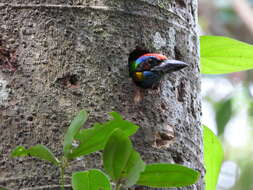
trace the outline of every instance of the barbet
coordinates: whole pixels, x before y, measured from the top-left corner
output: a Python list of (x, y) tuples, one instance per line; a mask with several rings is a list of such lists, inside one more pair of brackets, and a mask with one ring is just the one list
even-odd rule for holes
[(136, 85), (140, 87), (145, 89), (154, 87), (158, 85), (163, 75), (169, 73), (177, 71), (184, 68), (188, 66), (188, 64), (184, 62), (176, 60), (170, 59), (163, 55), (158, 53), (149, 53), (148, 51), (144, 50), (136, 50), (130, 54), (128, 66), (129, 68), (129, 75), (133, 80)]

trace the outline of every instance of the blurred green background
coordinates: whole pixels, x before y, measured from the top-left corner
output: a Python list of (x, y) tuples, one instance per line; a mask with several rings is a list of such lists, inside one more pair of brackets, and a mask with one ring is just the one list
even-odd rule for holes
[[(252, 131), (253, 127), (253, 70), (250, 71), (234, 73), (226, 75), (202, 75), (202, 92), (203, 102), (202, 106), (203, 112), (202, 123), (212, 129), (219, 137), (222, 142), (224, 149), (225, 159), (223, 163), (217, 187), (217, 190), (253, 190), (253, 135)], [(253, 44), (253, 0), (199, 0), (199, 35), (220, 35), (230, 37), (248, 43)]]

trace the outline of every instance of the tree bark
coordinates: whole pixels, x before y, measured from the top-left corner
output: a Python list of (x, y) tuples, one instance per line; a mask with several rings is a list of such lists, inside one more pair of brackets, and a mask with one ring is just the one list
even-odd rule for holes
[[(58, 182), (59, 171), (47, 163), (31, 158), (10, 158), (10, 152), (15, 146), (22, 145), (29, 147), (38, 143), (48, 146), (57, 156), (61, 155), (63, 136), (73, 116), (81, 109), (86, 109), (89, 113), (89, 119), (86, 128), (95, 122), (106, 121), (109, 112), (116, 111), (122, 114), (125, 119), (132, 121), (142, 127), (132, 139), (136, 148), (147, 163), (158, 162), (166, 162), (182, 164), (204, 173), (203, 164), (202, 130), (200, 126), (200, 119), (201, 111), (200, 98), (199, 51), (198, 36), (196, 32), (197, 13), (197, 0), (93, 0), (0, 0), (0, 47), (7, 52), (0, 57), (0, 152), (0, 184), (14, 189), (59, 189)], [(134, 103), (135, 87), (128, 75), (127, 61), (130, 52), (137, 46), (145, 47), (154, 52), (162, 53), (170, 57), (187, 62), (190, 66), (178, 72), (166, 75), (157, 90), (145, 90), (143, 99), (138, 103)], [(100, 153), (95, 153), (79, 161), (76, 161), (68, 172), (101, 166)], [(204, 189), (202, 177), (197, 184), (187, 187), (177, 189)]]

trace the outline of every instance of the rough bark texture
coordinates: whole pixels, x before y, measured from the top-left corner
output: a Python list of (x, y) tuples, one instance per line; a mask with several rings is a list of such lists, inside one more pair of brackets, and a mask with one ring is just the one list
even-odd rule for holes
[[(0, 0), (0, 48), (10, 51), (0, 61), (0, 179), (0, 184), (15, 189), (59, 189), (58, 180), (59, 173), (57, 169), (46, 163), (30, 158), (13, 159), (9, 157), (10, 151), (17, 145), (31, 146), (39, 143), (47, 145), (57, 156), (61, 155), (63, 135), (74, 115), (81, 109), (86, 109), (90, 115), (87, 127), (96, 121), (100, 122), (106, 120), (110, 111), (117, 111), (125, 117), (142, 127), (133, 138), (135, 146), (147, 163), (158, 162), (168, 162), (182, 164), (198, 170), (203, 173), (202, 152), (202, 132), (200, 126), (200, 85), (198, 43), (198, 37), (196, 31), (196, 20), (197, 0), (100, 0), (94, 1), (86, 0)], [(146, 90), (143, 100), (139, 103), (134, 104), (134, 84), (128, 77), (127, 61), (129, 54), (137, 45), (142, 45), (151, 50), (190, 63), (189, 67), (179, 72), (173, 73), (165, 76), (158, 90)], [(84, 170), (84, 163), (87, 168), (101, 166), (100, 153), (95, 153), (81, 161), (74, 162), (72, 170)], [(179, 189), (203, 189), (203, 179), (195, 185)]]

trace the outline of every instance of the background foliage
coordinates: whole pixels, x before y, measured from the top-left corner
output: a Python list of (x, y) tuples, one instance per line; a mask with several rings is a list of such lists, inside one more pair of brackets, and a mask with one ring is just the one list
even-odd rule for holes
[[(222, 142), (224, 149), (224, 159), (217, 187), (217, 190), (253, 190), (253, 172), (252, 148), (253, 106), (253, 70), (248, 71), (229, 73), (231, 74), (221, 74), (217, 71), (217, 75), (204, 74), (202, 80), (203, 112), (203, 123), (212, 129), (219, 137)], [(253, 15), (253, 0), (215, 0), (211, 1), (207, 0), (199, 0), (199, 11), (200, 35), (220, 35), (225, 36), (251, 44), (253, 43), (253, 21), (252, 23), (253, 16), (247, 17), (247, 15)], [(249, 51), (249, 59), (237, 61), (240, 64), (247, 67), (247, 63), (251, 64), (253, 56), (252, 51)], [(238, 55), (240, 59), (241, 54), (239, 46), (236, 46), (232, 55)], [(226, 41), (222, 44), (223, 52), (227, 52)], [(237, 59), (231, 59), (230, 62), (235, 63)], [(246, 5), (246, 9), (242, 9), (242, 5)], [(216, 51), (217, 54), (222, 53), (222, 51)], [(205, 74), (210, 71), (204, 71)], [(237, 71), (233, 69), (229, 71)], [(248, 47), (251, 48), (250, 44)]]

